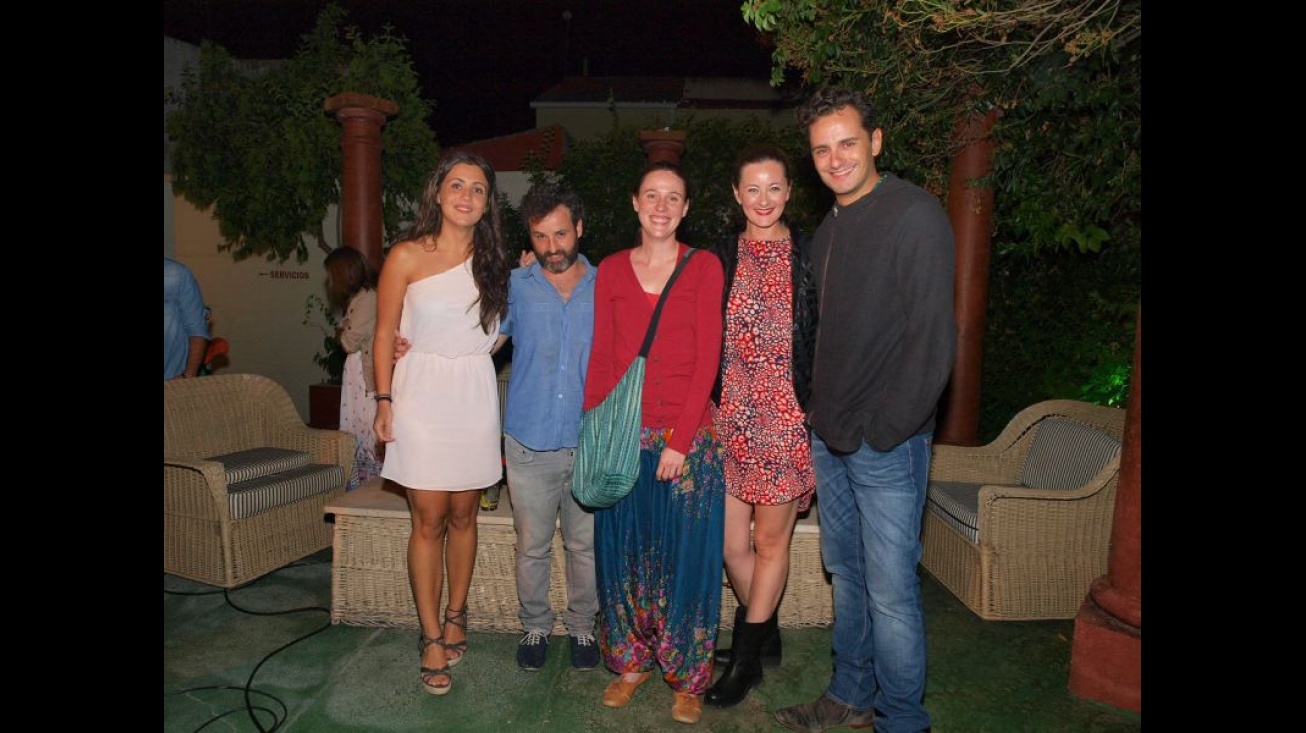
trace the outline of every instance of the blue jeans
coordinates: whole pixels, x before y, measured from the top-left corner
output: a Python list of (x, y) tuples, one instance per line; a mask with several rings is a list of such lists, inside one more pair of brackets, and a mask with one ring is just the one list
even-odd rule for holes
[(599, 607), (596, 586), (594, 546), (594, 515), (576, 503), (571, 490), (576, 449), (569, 448), (552, 451), (531, 451), (509, 435), (505, 435), (505, 454), (507, 478), (515, 532), (515, 576), (520, 605), (519, 616), (526, 631), (537, 630), (551, 635), (556, 615), (549, 598), (553, 557), (551, 551), (555, 530), (560, 519), (565, 555), (567, 602), (565, 624), (569, 635), (593, 635)]
[(812, 452), (817, 481), (821, 547), (825, 567), (833, 575), (834, 623), (832, 639), (834, 670), (826, 695), (857, 710), (876, 709), (875, 733), (915, 733), (928, 729), (932, 721), (922, 705), (927, 673), (924, 615), (917, 566), (921, 556), (920, 532), (932, 447), (932, 434), (914, 436), (888, 452), (878, 452), (864, 442), (855, 453), (833, 453), (819, 437), (812, 436)]

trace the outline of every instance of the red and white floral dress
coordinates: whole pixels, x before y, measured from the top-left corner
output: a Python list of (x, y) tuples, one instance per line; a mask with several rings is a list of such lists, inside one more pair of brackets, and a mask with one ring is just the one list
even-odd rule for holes
[(759, 241), (739, 237), (738, 263), (726, 308), (721, 403), (715, 417), (715, 427), (724, 455), (726, 492), (749, 504), (776, 505), (799, 500), (799, 512), (809, 509), (815, 487), (808, 432), (804, 425), (804, 415), (794, 395), (792, 377), (792, 317), (791, 239)]

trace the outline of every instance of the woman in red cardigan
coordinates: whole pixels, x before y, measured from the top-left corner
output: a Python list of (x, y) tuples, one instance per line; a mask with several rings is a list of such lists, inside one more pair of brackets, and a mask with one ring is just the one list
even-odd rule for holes
[[(714, 254), (696, 251), (670, 290), (647, 361), (642, 400), (641, 471), (633, 491), (612, 507), (595, 511), (596, 572), (601, 607), (599, 640), (605, 664), (620, 676), (607, 687), (601, 701), (610, 708), (627, 705), (637, 689), (656, 669), (675, 693), (672, 717), (689, 724), (700, 719), (702, 696), (712, 682), (713, 654), (720, 610), (724, 513), (724, 483), (721, 457), (712, 427), (709, 397), (718, 371), (722, 336), (723, 268)], [(594, 338), (587, 370), (584, 409), (592, 409), (611, 391), (638, 354), (657, 300), (677, 264), (690, 248), (677, 240), (677, 228), (690, 207), (687, 181), (674, 163), (653, 163), (644, 170), (631, 198), (640, 223), (640, 244), (606, 257), (599, 266), (596, 284)]]

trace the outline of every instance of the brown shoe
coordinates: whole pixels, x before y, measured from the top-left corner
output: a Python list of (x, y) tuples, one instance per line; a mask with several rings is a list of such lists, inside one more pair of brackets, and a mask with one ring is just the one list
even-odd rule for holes
[(680, 723), (693, 724), (700, 720), (702, 708), (702, 697), (689, 693), (677, 692), (672, 710), (672, 718)]
[(827, 730), (843, 727), (855, 729), (869, 729), (873, 727), (874, 715), (873, 710), (857, 711), (833, 700), (823, 694), (816, 702), (783, 708), (774, 713), (775, 720), (786, 728), (803, 733), (822, 733)]
[(640, 672), (637, 681), (624, 681), (624, 674), (609, 684), (603, 693), (602, 704), (608, 707), (618, 708), (626, 706), (631, 700), (637, 688), (649, 679), (651, 672)]

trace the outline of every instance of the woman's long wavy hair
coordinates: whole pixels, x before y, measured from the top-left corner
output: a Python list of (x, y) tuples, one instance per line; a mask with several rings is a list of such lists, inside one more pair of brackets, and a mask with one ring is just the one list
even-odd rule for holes
[(407, 240), (418, 240), (428, 235), (439, 235), (444, 218), (437, 198), (441, 186), (453, 167), (460, 164), (470, 164), (479, 167), (485, 175), (489, 188), (487, 195), (487, 209), (476, 225), (473, 237), (472, 270), (480, 307), (480, 325), (487, 335), (494, 326), (496, 317), (502, 319), (507, 313), (508, 286), (511, 267), (504, 243), (495, 172), (485, 159), (472, 152), (454, 150), (443, 155), (438, 163), (423, 192), (416, 220), (400, 239)]

